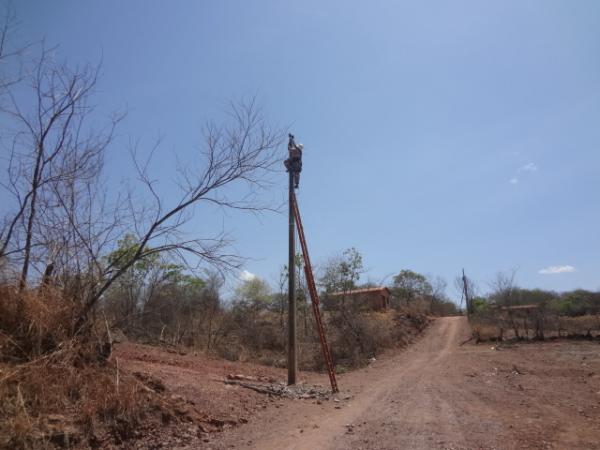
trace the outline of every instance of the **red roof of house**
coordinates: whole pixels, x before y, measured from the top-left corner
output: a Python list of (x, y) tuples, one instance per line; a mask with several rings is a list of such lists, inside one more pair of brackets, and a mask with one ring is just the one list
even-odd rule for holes
[(371, 288), (364, 288), (351, 290), (343, 292), (339, 292), (328, 294), (331, 296), (358, 295), (360, 294), (373, 293), (379, 293), (383, 295), (390, 295), (390, 290), (386, 287), (373, 287)]

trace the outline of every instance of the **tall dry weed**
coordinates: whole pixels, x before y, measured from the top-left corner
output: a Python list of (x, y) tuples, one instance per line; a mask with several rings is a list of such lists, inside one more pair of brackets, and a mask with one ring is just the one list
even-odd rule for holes
[(60, 292), (52, 288), (37, 289), (20, 292), (12, 285), (2, 285), (0, 289), (0, 357), (5, 361), (28, 361), (58, 349), (63, 344), (70, 339), (73, 333), (73, 326), (77, 311), (77, 305), (61, 296)]
[(78, 305), (53, 289), (33, 290), (20, 293), (12, 286), (0, 286), (0, 448), (15, 449), (39, 449), (80, 445), (84, 447), (95, 446), (102, 440), (119, 445), (136, 436), (138, 426), (146, 414), (153, 411), (160, 416), (160, 410), (169, 406), (156, 393), (146, 387), (130, 374), (120, 373), (117, 366), (109, 360), (105, 345), (105, 337), (93, 323), (75, 333), (73, 328), (79, 313)]

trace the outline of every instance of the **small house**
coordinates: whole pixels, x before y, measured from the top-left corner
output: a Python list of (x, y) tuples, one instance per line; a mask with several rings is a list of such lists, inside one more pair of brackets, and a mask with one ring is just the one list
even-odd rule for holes
[(390, 290), (386, 287), (374, 287), (370, 288), (364, 288), (332, 293), (327, 295), (327, 304), (328, 308), (333, 310), (341, 308), (342, 304), (353, 309), (368, 311), (369, 310), (388, 310), (390, 307)]

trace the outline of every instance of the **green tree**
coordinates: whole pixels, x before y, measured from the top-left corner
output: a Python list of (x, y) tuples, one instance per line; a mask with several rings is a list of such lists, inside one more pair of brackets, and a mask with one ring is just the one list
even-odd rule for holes
[(478, 296), (471, 299), (473, 305), (474, 313), (485, 313), (489, 310), (490, 306), (488, 302), (485, 297), (482, 297)]
[(407, 269), (405, 269), (393, 278), (393, 283), (391, 290), (397, 300), (404, 300), (407, 305), (413, 300), (419, 297), (425, 297), (433, 294), (433, 288), (431, 284), (424, 275)]
[(548, 304), (557, 297), (557, 294), (553, 292), (540, 289), (528, 289), (516, 288), (515, 291), (515, 304), (527, 305), (528, 304), (535, 304), (539, 305), (544, 306)]
[(120, 277), (107, 293), (106, 303), (114, 322), (125, 328), (138, 328), (143, 324), (146, 330), (163, 327), (171, 321), (176, 313), (181, 311), (184, 305), (183, 298), (180, 294), (183, 289), (189, 289), (201, 285), (202, 281), (191, 276), (184, 274), (181, 266), (167, 261), (159, 253), (153, 253), (151, 248), (147, 247), (142, 250), (147, 255), (129, 266), (130, 258), (140, 249), (135, 237), (128, 233), (124, 238), (118, 241), (118, 247), (106, 257), (107, 266), (112, 270), (117, 271), (125, 269)]
[(347, 292), (357, 287), (357, 284), (363, 272), (363, 261), (362, 256), (359, 251), (353, 247), (344, 251), (342, 255), (330, 259), (322, 270), (322, 276), (318, 279), (326, 294), (336, 292)]
[(553, 309), (558, 311), (561, 315), (576, 316), (588, 314), (598, 314), (600, 311), (600, 294), (594, 292), (578, 289), (577, 290), (566, 292), (556, 298), (551, 304)]
[(255, 310), (256, 311), (269, 308), (272, 306), (273, 298), (270, 287), (267, 282), (255, 276), (254, 278), (244, 281), (236, 288), (235, 295), (237, 305)]

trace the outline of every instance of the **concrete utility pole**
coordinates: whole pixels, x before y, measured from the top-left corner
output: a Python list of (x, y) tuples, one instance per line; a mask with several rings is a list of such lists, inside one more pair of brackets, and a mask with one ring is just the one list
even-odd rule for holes
[(294, 173), (291, 169), (289, 172), (289, 241), (288, 284), (288, 356), (287, 360), (288, 374), (288, 385), (292, 385), (296, 384), (297, 367), (296, 340), (297, 335), (296, 330), (296, 304), (295, 281), (295, 221), (293, 209), (294, 193)]
[(295, 143), (293, 134), (289, 134), (288, 151), (290, 157), (283, 162), (289, 174), (289, 236), (288, 289), (288, 357), (287, 361), (288, 373), (288, 385), (292, 385), (296, 384), (297, 372), (297, 354), (296, 309), (295, 274), (295, 221), (294, 208), (295, 196), (294, 189), (299, 187), (299, 179), (302, 168), (302, 152), (303, 146)]
[(295, 191), (299, 186), (300, 173), (302, 169), (302, 157), (303, 145), (295, 143), (293, 135), (289, 134), (289, 141), (288, 145), (289, 157), (283, 162), (289, 174), (289, 236), (288, 289), (288, 358), (287, 362), (288, 372), (288, 385), (296, 385), (297, 369), (296, 316), (295, 271), (296, 254), (295, 249), (295, 229), (297, 225), (302, 252), (307, 285), (310, 294), (312, 307), (324, 357), (330, 380), (333, 394), (339, 392), (335, 375), (335, 369), (327, 342), (319, 307), (320, 302), (309, 257), (307, 244), (296, 198)]

